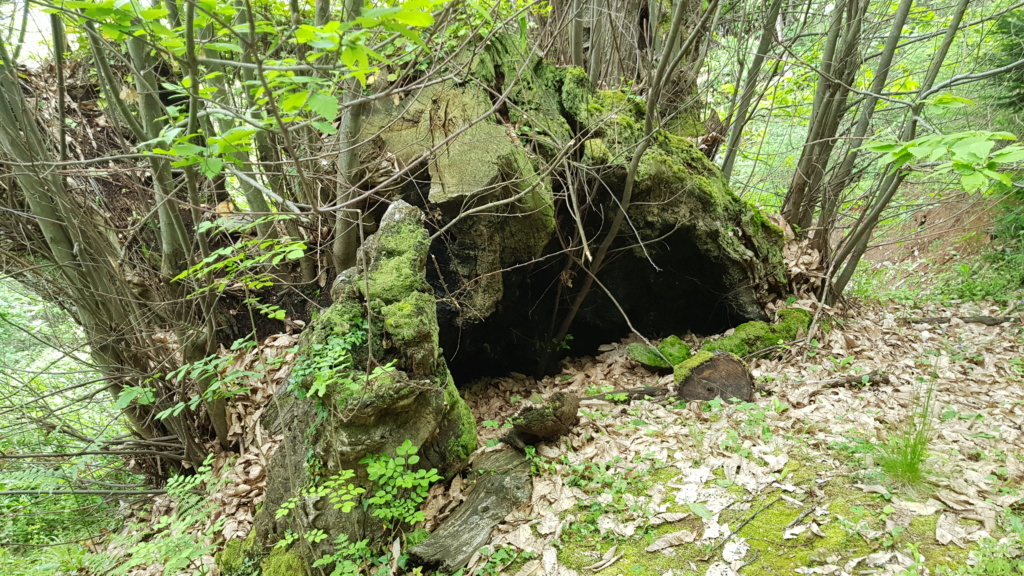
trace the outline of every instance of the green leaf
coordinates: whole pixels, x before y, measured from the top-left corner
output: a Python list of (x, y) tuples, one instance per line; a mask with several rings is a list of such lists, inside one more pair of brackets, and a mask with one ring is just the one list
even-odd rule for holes
[(706, 520), (712, 518), (713, 514), (704, 504), (700, 503), (690, 503), (689, 507), (692, 512), (699, 517)]
[(307, 107), (329, 121), (334, 119), (338, 115), (339, 104), (336, 97), (320, 92), (313, 92), (310, 96), (307, 105)]
[(968, 192), (972, 192), (982, 190), (988, 188), (988, 178), (980, 172), (975, 171), (961, 176), (961, 184), (963, 189)]
[(428, 12), (410, 8), (408, 1), (394, 16), (395, 20), (402, 24), (417, 27), (427, 27), (434, 23), (434, 17)]
[(206, 148), (194, 144), (184, 143), (176, 143), (171, 149), (172, 153), (179, 156), (186, 157), (200, 154)]
[(897, 155), (893, 157), (892, 161), (895, 168), (901, 167), (913, 159), (913, 157), (910, 153), (906, 152), (902, 152)]
[(973, 106), (974, 102), (966, 98), (955, 96), (948, 93), (944, 93), (932, 99), (927, 103), (931, 106), (940, 107), (957, 108), (965, 106)]
[(117, 399), (114, 406), (115, 410), (122, 410), (128, 406), (139, 394), (141, 392), (141, 388), (135, 387), (125, 387)]
[(311, 41), (307, 43), (312, 47), (323, 50), (332, 50), (337, 47), (337, 43), (335, 40), (320, 38)]
[(151, 8), (140, 10), (138, 14), (142, 18), (147, 21), (155, 20), (166, 17), (170, 12), (165, 8), (160, 7), (158, 8)]
[(861, 147), (871, 152), (886, 153), (894, 151), (900, 148), (902, 145), (897, 143), (883, 142), (876, 142), (872, 143), (868, 142)]
[(996, 142), (983, 137), (974, 137), (959, 142), (950, 148), (954, 156), (973, 162), (983, 161), (986, 158)]
[(927, 156), (933, 152), (933, 148), (925, 146), (910, 146), (907, 151), (916, 158), (921, 158)]
[(314, 27), (309, 25), (301, 25), (295, 32), (295, 38), (298, 43), (303, 44), (316, 39), (318, 30)]
[(1024, 160), (1024, 147), (1014, 146), (1009, 146), (992, 154), (992, 159), (1000, 163), (1010, 163)]
[(309, 94), (305, 92), (297, 92), (289, 95), (280, 101), (279, 105), (285, 112), (294, 112), (302, 108), (306, 101)]
[(223, 160), (219, 158), (204, 158), (200, 164), (200, 168), (203, 174), (208, 178), (212, 178), (221, 172), (223, 165)]
[(336, 134), (338, 131), (330, 122), (318, 121), (310, 122), (316, 129), (325, 134), (330, 135)]
[(1006, 174), (1001, 173), (985, 168), (984, 168), (979, 171), (987, 177), (997, 180), (1007, 186), (1012, 186), (1012, 181), (1010, 177)]

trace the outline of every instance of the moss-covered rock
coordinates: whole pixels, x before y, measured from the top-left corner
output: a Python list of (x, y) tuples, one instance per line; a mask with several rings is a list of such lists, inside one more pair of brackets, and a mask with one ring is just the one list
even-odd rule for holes
[[(554, 199), (548, 174), (539, 172), (537, 160), (530, 155), (512, 126), (490, 119), (479, 121), (494, 106), (486, 90), (478, 85), (460, 85), (450, 82), (428, 87), (398, 106), (384, 102), (365, 124), (366, 136), (375, 138), (381, 148), (407, 166), (427, 157), (425, 176), (430, 182), (426, 197), (438, 219), (437, 228), (448, 227), (444, 246), (450, 253), (439, 258), (445, 270), (436, 270), (451, 288), (446, 295), (457, 305), (461, 322), (478, 322), (492, 314), (506, 293), (506, 276), (494, 271), (525, 264), (541, 256), (556, 229)], [(500, 36), (479, 53), (472, 67), (485, 84), (515, 81), (512, 97), (516, 99), (515, 118), (508, 118), (554, 151), (572, 138), (560, 110), (558, 97), (562, 80), (561, 71), (547, 65), (513, 39)], [(388, 275), (387, 286), (402, 286), (404, 263), (395, 261), (395, 269), (379, 272)], [(409, 201), (423, 202), (422, 191), (418, 190)], [(527, 67), (512, 69), (518, 63)]]
[(436, 303), (433, 295), (420, 292), (412, 292), (400, 301), (382, 307), (383, 325), (388, 334), (392, 337), (392, 344), (404, 360), (403, 364), (412, 375), (428, 375), (436, 372), (439, 357)]
[(569, 143), (573, 135), (572, 130), (566, 120), (560, 95), (565, 79), (565, 69), (552, 66), (545, 62), (529, 43), (519, 36), (498, 34), (478, 55), (473, 66), (475, 77), (498, 93), (504, 94), (516, 105), (508, 107), (508, 119), (514, 125), (519, 127), (519, 136), (546, 154), (557, 154)]
[(403, 221), (400, 225), (381, 228), (388, 233), (376, 239), (377, 245), (370, 248), (381, 255), (376, 265), (369, 273), (369, 283), (360, 285), (364, 298), (375, 300), (385, 304), (397, 302), (412, 293), (429, 289), (424, 277), (427, 251), (427, 234), (421, 223)]
[[(476, 425), (468, 407), (457, 391), (439, 348), (435, 297), (425, 279), (429, 240), (421, 210), (398, 200), (388, 208), (376, 233), (361, 248), (362, 267), (340, 280), (331, 291), (339, 299), (315, 318), (299, 339), (299, 360), (293, 370), (293, 388), (298, 396), (281, 393), (268, 427), (284, 435), (284, 441), (268, 465), (268, 489), (264, 508), (256, 517), (257, 540), (263, 545), (276, 543), (288, 529), (300, 534), (317, 528), (332, 537), (313, 547), (313, 554), (323, 552), (337, 534), (359, 534), (371, 540), (384, 532), (384, 525), (361, 505), (346, 513), (331, 506), (326, 497), (301, 496), (341, 471), (353, 470), (352, 483), (372, 494), (375, 490), (361, 461), (368, 455), (395, 454), (395, 448), (407, 441), (420, 448), (420, 467), (437, 469), (447, 479), (462, 470), (476, 446)], [(306, 501), (281, 519), (275, 516), (282, 504), (295, 496)], [(290, 555), (266, 559), (283, 570), (296, 565)], [(305, 547), (293, 551), (308, 565), (312, 560)]]
[(571, 432), (579, 422), (579, 398), (574, 395), (559, 391), (552, 394), (546, 399), (542, 398), (536, 403), (532, 402), (520, 409), (509, 421), (514, 429), (501, 440), (520, 448), (540, 442), (554, 440)]
[(695, 109), (689, 109), (681, 111), (670, 119), (665, 126), (665, 130), (673, 135), (688, 138), (697, 138), (704, 135), (706, 131), (705, 123), (703, 122)]
[(262, 556), (256, 546), (256, 530), (251, 530), (245, 539), (234, 539), (227, 542), (222, 550), (215, 554), (215, 562), (223, 576), (252, 576), (258, 567)]
[[(445, 412), (439, 424), (437, 436), (425, 446), (422, 456), (435, 462), (439, 461), (444, 463), (438, 469), (439, 474), (449, 479), (462, 470), (470, 455), (478, 448), (477, 426), (475, 419), (469, 407), (461, 397), (453, 380), (450, 379), (444, 391)], [(434, 455), (434, 453), (445, 454), (443, 458)]]
[[(496, 35), (456, 61), (473, 71), (473, 83), (442, 82), (405, 95), (405, 100), (380, 99), (365, 119), (365, 134), (382, 156), (394, 158), (399, 168), (410, 168), (408, 181), (395, 188), (404, 200), (424, 208), (431, 236), (437, 236), (426, 257), (427, 275), (437, 303), (440, 346), (448, 351), (448, 365), (468, 376), (512, 370), (534, 372), (536, 360), (553, 349), (551, 325), (557, 326), (585, 278), (568, 254), (585, 242), (594, 251), (619, 207), (629, 163), (644, 138), (647, 102), (626, 90), (596, 90), (582, 69), (547, 64), (517, 36)], [(745, 321), (766, 319), (762, 308), (786, 283), (781, 256), (783, 236), (759, 211), (732, 194), (717, 168), (682, 135), (695, 117), (678, 113), (676, 126), (655, 133), (639, 165), (626, 225), (622, 226), (611, 251), (616, 265), (602, 268), (600, 281), (641, 333), (668, 333), (682, 328), (704, 333), (720, 332)], [(379, 300), (392, 317), (410, 319), (426, 300), (397, 304), (419, 278), (420, 252), (408, 261), (395, 260), (373, 272), (369, 291), (346, 276), (339, 285)], [(603, 290), (594, 289), (585, 301), (570, 332), (581, 349), (619, 337), (627, 330), (622, 315)], [(505, 94), (505, 102), (494, 101), (494, 94)]]
[(778, 312), (778, 322), (774, 324), (758, 321), (744, 323), (734, 329), (732, 334), (703, 344), (701, 349), (707, 351), (722, 351), (744, 357), (761, 350), (796, 339), (801, 332), (807, 330), (811, 321), (810, 313), (801, 309), (785, 309)]
[(262, 576), (306, 576), (309, 572), (309, 564), (298, 553), (281, 549), (275, 549), (271, 553), (262, 563)]
[(655, 349), (641, 343), (632, 343), (627, 346), (626, 353), (629, 358), (646, 368), (653, 371), (668, 370), (672, 366)]
[(691, 354), (691, 350), (688, 344), (676, 336), (670, 335), (662, 340), (657, 347), (661, 353), (673, 366), (682, 362), (690, 358)]
[(777, 313), (778, 321), (773, 327), (774, 335), (780, 339), (786, 341), (791, 341), (796, 339), (802, 332), (806, 332), (809, 327), (812, 320), (812, 316), (810, 312), (798, 308), (782, 309)]
[(648, 369), (654, 371), (669, 371), (675, 365), (686, 360), (690, 357), (690, 347), (677, 336), (668, 336), (659, 343), (655, 349), (640, 343), (632, 343), (628, 345), (626, 350), (628, 357)]

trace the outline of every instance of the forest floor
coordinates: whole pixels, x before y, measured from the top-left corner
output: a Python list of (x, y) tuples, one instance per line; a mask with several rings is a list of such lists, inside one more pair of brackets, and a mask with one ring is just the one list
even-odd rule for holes
[[(580, 425), (568, 438), (536, 448), (533, 502), (500, 525), (491, 539), (492, 554), (481, 554), (467, 573), (483, 566), (486, 574), (708, 575), (873, 574), (999, 573), (1006, 559), (1019, 555), (1024, 530), (1007, 519), (1023, 512), (1024, 387), (1021, 380), (1024, 349), (1019, 322), (990, 326), (958, 320), (968, 316), (1012, 316), (1016, 310), (982, 303), (914, 310), (892, 305), (852, 305), (848, 310), (823, 310), (813, 339), (785, 350), (780, 357), (749, 362), (760, 392), (751, 403), (640, 401), (621, 404), (585, 397), (617, 389), (670, 384), (671, 377), (650, 373), (624, 356), (625, 342), (607, 346), (600, 356), (567, 361), (561, 374), (538, 381), (519, 375), (479, 382), (466, 393), (481, 425), (481, 442), (494, 446), (506, 419), (533, 395), (565, 390), (583, 397)], [(924, 425), (926, 481), (904, 486), (877, 466), (883, 447), (913, 436)], [(890, 376), (886, 384), (842, 383), (844, 377), (866, 375), (877, 370)], [(948, 324), (906, 322), (910, 317), (952, 317)], [(456, 481), (441, 501), (457, 497), (463, 487)]]
[[(463, 574), (532, 576), (587, 575), (612, 576), (847, 575), (1020, 575), (1024, 560), (1024, 328), (1017, 300), (957, 302), (933, 293), (938, 279), (986, 249), (989, 221), (958, 222), (964, 211), (950, 203), (907, 225), (930, 239), (901, 244), (899, 231), (866, 264), (851, 299), (836, 308), (819, 307), (811, 298), (787, 302), (815, 313), (810, 335), (749, 363), (758, 391), (753, 402), (680, 402), (667, 397), (617, 402), (598, 398), (614, 390), (672, 385), (672, 376), (649, 372), (624, 355), (629, 339), (603, 346), (597, 356), (565, 360), (559, 374), (539, 380), (515, 373), (461, 386), (479, 424), (480, 453), (500, 449), (508, 418), (533, 398), (562, 390), (581, 397), (581, 422), (568, 437), (535, 447), (532, 502), (506, 518)], [(204, 526), (221, 522), (210, 542), (245, 537), (265, 489), (265, 465), (280, 440), (262, 429), (261, 417), (276, 387), (288, 377), (286, 366), (232, 403), (232, 432), (247, 449), (242, 456), (220, 455), (213, 464), (218, 487), (207, 501), (212, 511)], [(425, 506), (427, 529), (436, 528), (465, 497), (469, 482), (464, 475), (432, 488)], [(281, 333), (235, 361), (238, 369), (282, 356), (287, 367), (296, 336)], [(897, 477), (907, 464), (886, 468), (886, 455), (923, 449), (922, 478), (908, 480)], [(810, 281), (816, 273), (798, 250), (787, 255), (792, 275)], [(145, 516), (151, 520), (174, 510), (175, 503), (161, 495)], [(212, 548), (194, 562), (216, 574)], [(1010, 319), (992, 326), (962, 320), (980, 316)], [(130, 571), (136, 576), (162, 573), (156, 563)], [(696, 349), (701, 338), (679, 335)], [(949, 322), (912, 321), (947, 317)]]
[[(811, 299), (789, 303), (817, 313), (811, 334), (769, 358), (749, 361), (759, 391), (753, 403), (683, 402), (662, 398), (618, 403), (595, 398), (614, 389), (672, 385), (672, 377), (649, 372), (625, 357), (626, 340), (605, 346), (597, 357), (568, 360), (559, 375), (537, 380), (519, 374), (479, 381), (464, 391), (480, 425), (482, 450), (496, 450), (506, 420), (534, 395), (565, 391), (581, 396), (581, 423), (569, 437), (536, 448), (532, 502), (496, 528), (489, 549), (475, 558), (466, 573), (548, 576), (577, 574), (707, 576), (821, 574), (825, 575), (1020, 574), (1024, 559), (1024, 332), (1016, 302), (958, 302), (930, 296), (939, 278), (986, 250), (992, 214), (972, 201), (945, 203), (919, 213), (869, 255), (853, 298), (838, 308), (820, 308)], [(436, 525), (461, 497), (464, 486), (459, 479), (427, 503)], [(881, 466), (915, 448), (924, 449), (921, 478), (901, 478), (909, 463)], [(961, 320), (980, 316), (1012, 318), (993, 326)], [(865, 384), (856, 380), (879, 372), (887, 376)], [(951, 319), (946, 323), (912, 321), (937, 317)], [(792, 273), (800, 255), (789, 254)], [(696, 349), (699, 337), (683, 336)]]

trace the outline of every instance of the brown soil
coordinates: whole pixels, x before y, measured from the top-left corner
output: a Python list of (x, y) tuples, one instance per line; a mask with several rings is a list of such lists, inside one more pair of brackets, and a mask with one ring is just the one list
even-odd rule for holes
[(999, 214), (997, 206), (999, 198), (995, 196), (973, 195), (962, 192), (957, 192), (940, 199), (935, 199), (923, 194), (917, 203), (907, 205), (906, 209), (913, 212), (903, 224), (878, 232), (875, 244), (865, 253), (865, 260), (873, 265), (878, 263), (901, 264), (917, 264), (915, 273), (921, 274), (931, 267), (946, 267), (951, 261), (977, 255), (991, 243), (991, 229)]

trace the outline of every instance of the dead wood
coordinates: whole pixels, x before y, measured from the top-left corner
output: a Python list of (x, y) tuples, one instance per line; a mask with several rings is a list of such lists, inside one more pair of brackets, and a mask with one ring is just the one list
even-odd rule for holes
[(987, 316), (979, 316), (957, 317), (932, 317), (910, 318), (903, 318), (899, 321), (909, 324), (949, 324), (953, 318), (958, 318), (965, 323), (977, 323), (984, 324), (988, 326), (994, 326), (1010, 322), (1019, 322), (1021, 318), (1010, 316), (999, 317)]
[(473, 554), (486, 544), (494, 527), (510, 513), (532, 498), (532, 482), (530, 476), (530, 462), (517, 450), (504, 450), (482, 454), (474, 461), (471, 479), (474, 483), (467, 494), (466, 500), (423, 542), (409, 549), (410, 558), (414, 564), (448, 573), (453, 573), (466, 566)]
[(523, 408), (510, 419), (513, 429), (500, 440), (521, 451), (525, 446), (549, 440), (554, 440), (569, 433), (579, 422), (578, 414), (580, 398), (574, 395), (563, 392), (555, 392), (541, 404), (532, 404)]
[(890, 377), (884, 372), (876, 370), (866, 374), (856, 375), (852, 375), (840, 378), (824, 380), (816, 382), (823, 385), (823, 388), (861, 388), (870, 385), (880, 385), (892, 383)]
[(580, 398), (580, 400), (591, 399), (603, 400), (613, 402), (618, 402), (624, 399), (627, 401), (637, 400), (641, 400), (648, 397), (652, 398), (666, 396), (672, 391), (666, 387), (637, 387), (639, 388), (621, 389), (613, 390), (602, 394), (585, 396)]
[(711, 400), (718, 397), (728, 401), (735, 398), (741, 401), (750, 402), (753, 398), (753, 383), (748, 369), (744, 362), (734, 355), (725, 353), (715, 354), (690, 370), (688, 374), (682, 375), (677, 366), (678, 397), (687, 400)]

